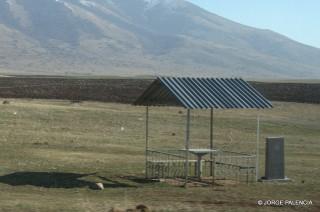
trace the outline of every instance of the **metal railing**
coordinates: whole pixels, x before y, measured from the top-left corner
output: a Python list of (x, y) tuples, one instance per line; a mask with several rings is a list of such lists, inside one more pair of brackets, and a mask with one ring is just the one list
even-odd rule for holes
[[(227, 151), (218, 151), (213, 154), (212, 160), (209, 154), (203, 157), (202, 162), (202, 177), (205, 178), (214, 176), (215, 179), (228, 180), (233, 180), (241, 182), (253, 182), (255, 178), (255, 168), (256, 156), (247, 154)], [(155, 150), (147, 150), (147, 159), (146, 168), (148, 178), (185, 178), (186, 156), (186, 152), (179, 150)], [(197, 161), (195, 156), (189, 153), (188, 171), (188, 175), (192, 178), (197, 176)]]
[(233, 180), (241, 182), (255, 182), (256, 162), (256, 155), (251, 155), (242, 153), (223, 151), (219, 151), (213, 156), (213, 161), (209, 160), (205, 160), (204, 166), (203, 170), (204, 176), (209, 176), (211, 169), (211, 163), (213, 162), (214, 175), (216, 180), (222, 179), (223, 180)]
[[(185, 153), (178, 150), (147, 150), (147, 177), (150, 178), (180, 178), (184, 177), (185, 173), (186, 157)], [(189, 173), (190, 175), (194, 175), (192, 171), (196, 165), (196, 160), (189, 160)]]

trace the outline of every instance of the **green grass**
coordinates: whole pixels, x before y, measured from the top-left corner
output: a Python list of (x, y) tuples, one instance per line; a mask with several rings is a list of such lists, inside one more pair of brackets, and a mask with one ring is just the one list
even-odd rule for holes
[[(320, 211), (320, 170), (319, 166), (320, 152), (320, 105), (275, 102), (275, 109), (265, 111), (227, 110), (214, 112), (214, 141), (216, 146), (223, 149), (250, 152), (255, 152), (255, 140), (256, 114), (261, 114), (261, 137), (281, 135), (286, 137), (286, 173), (293, 181), (289, 183), (265, 183), (229, 185), (212, 188), (195, 187), (186, 189), (164, 183), (143, 181), (144, 165), (144, 141), (145, 108), (127, 105), (90, 102), (84, 102), (80, 104), (72, 104), (67, 101), (32, 100), (10, 99), (10, 105), (0, 105), (0, 211), (108, 211), (111, 207), (130, 208), (142, 203), (157, 211), (271, 211)], [(184, 148), (185, 111), (179, 108), (151, 108), (150, 117), (150, 140), (152, 148)], [(192, 111), (191, 147), (207, 147), (209, 138), (209, 111)], [(258, 207), (256, 203), (260, 199), (271, 199), (312, 200), (314, 204), (310, 207)], [(90, 188), (94, 182), (103, 182), (107, 188), (102, 191), (97, 191)], [(261, 155), (261, 173), (263, 174), (264, 155)], [(264, 152), (264, 145), (261, 145), (261, 152)]]

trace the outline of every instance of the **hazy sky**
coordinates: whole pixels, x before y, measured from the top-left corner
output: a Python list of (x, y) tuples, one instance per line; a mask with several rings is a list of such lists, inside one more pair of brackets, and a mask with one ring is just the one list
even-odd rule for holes
[(214, 13), (237, 22), (247, 25), (265, 29), (269, 29), (280, 33), (300, 42), (320, 48), (320, 0), (188, 0)]

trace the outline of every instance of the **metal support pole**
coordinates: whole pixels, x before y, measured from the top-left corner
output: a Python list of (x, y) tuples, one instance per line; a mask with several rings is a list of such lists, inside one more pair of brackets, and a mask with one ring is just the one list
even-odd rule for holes
[[(211, 108), (210, 117), (210, 149), (213, 150), (213, 108)], [(213, 154), (211, 151), (210, 156), (210, 176), (213, 176)]]
[(257, 133), (256, 150), (256, 181), (258, 181), (259, 177), (259, 156), (260, 140), (260, 116), (258, 113), (257, 118), (257, 130), (256, 135)]
[(185, 168), (185, 187), (186, 187), (188, 182), (189, 166), (189, 150), (190, 134), (190, 109), (187, 110), (187, 115), (186, 132), (186, 136), (185, 147), (186, 151)]
[(145, 145), (146, 149), (145, 150), (145, 177), (147, 178), (149, 177), (148, 168), (148, 158), (149, 142), (149, 108), (147, 105), (146, 110), (146, 135), (145, 140), (146, 138), (145, 143), (146, 141)]

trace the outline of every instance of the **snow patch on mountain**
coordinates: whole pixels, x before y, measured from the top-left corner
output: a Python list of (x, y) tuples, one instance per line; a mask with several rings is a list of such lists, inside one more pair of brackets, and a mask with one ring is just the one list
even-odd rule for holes
[(146, 4), (146, 9), (151, 9), (156, 6), (160, 5), (165, 7), (169, 9), (175, 9), (184, 6), (186, 2), (183, 0), (144, 0), (144, 1)]
[[(95, 2), (87, 0), (79, 0), (79, 3), (84, 6), (89, 7), (97, 7), (97, 4)], [(70, 5), (68, 1), (60, 0), (55, 0), (56, 2), (64, 4), (64, 5), (70, 9)]]
[(85, 0), (80, 0), (80, 3), (85, 6), (90, 7), (96, 7), (97, 5), (97, 4), (91, 1)]
[(60, 4), (63, 4), (66, 8), (73, 12), (74, 12), (74, 10), (70, 4), (62, 0), (56, 0), (54, 1)]

